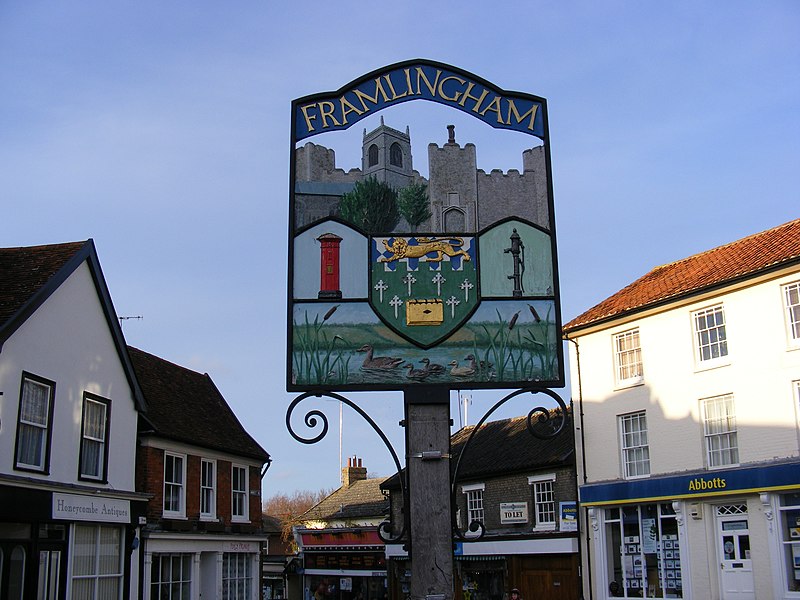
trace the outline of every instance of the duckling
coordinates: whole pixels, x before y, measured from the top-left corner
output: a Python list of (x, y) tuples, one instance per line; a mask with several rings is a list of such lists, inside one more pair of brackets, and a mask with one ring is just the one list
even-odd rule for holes
[(421, 380), (425, 379), (430, 373), (426, 370), (422, 369), (413, 369), (413, 363), (407, 363), (403, 368), (408, 370), (407, 377), (412, 379)]
[(444, 366), (436, 363), (431, 363), (429, 358), (425, 357), (418, 362), (425, 364), (424, 370), (430, 374), (439, 374), (444, 372), (445, 370)]
[(461, 377), (465, 377), (473, 375), (475, 373), (475, 369), (470, 366), (458, 367), (458, 361), (453, 360), (448, 363), (448, 366), (451, 366), (450, 374), (454, 376)]
[(485, 369), (487, 370), (491, 370), (493, 366), (493, 363), (481, 360), (478, 364), (473, 354), (470, 354), (465, 357), (466, 362), (467, 360), (470, 367), (476, 370), (480, 369), (481, 371)]
[(404, 359), (396, 357), (373, 357), (373, 348), (371, 344), (365, 344), (356, 351), (367, 353), (361, 367), (363, 369), (370, 369), (385, 370), (397, 368), (404, 362)]

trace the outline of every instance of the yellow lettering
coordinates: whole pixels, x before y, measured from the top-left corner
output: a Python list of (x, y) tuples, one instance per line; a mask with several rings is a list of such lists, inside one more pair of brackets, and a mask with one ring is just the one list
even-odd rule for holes
[(487, 89), (484, 89), (482, 94), (478, 97), (470, 95), (471, 91), (475, 85), (473, 82), (469, 82), (459, 103), (463, 108), (465, 105), (465, 103), (468, 98), (476, 101), (475, 106), (471, 109), (478, 114), (480, 106), (485, 98), (489, 92)]
[(365, 99), (370, 101), (375, 106), (378, 102), (378, 98), (379, 92), (383, 99), (384, 103), (389, 101), (388, 96), (383, 88), (383, 85), (379, 77), (375, 81), (375, 91), (374, 96), (370, 96), (358, 89), (353, 90), (357, 98), (361, 103), (363, 111), (366, 112), (369, 110), (364, 101)]
[(398, 95), (394, 88), (393, 84), (388, 74), (387, 73), (384, 77), (392, 93), (392, 97), (391, 100), (395, 100), (399, 98), (405, 97), (408, 93), (408, 91), (404, 92), (402, 95)]
[(420, 66), (416, 68), (417, 74), (417, 95), (421, 94), (420, 80), (422, 80), (428, 89), (431, 95), (435, 97), (436, 95), (436, 89), (438, 85), (439, 78), (441, 75), (441, 70), (437, 70), (435, 79), (432, 85)]
[(505, 124), (510, 125), (511, 123), (511, 116), (512, 111), (518, 125), (520, 123), (530, 114), (530, 120), (527, 128), (530, 130), (534, 130), (534, 121), (538, 107), (538, 104), (534, 103), (529, 111), (520, 116), (520, 115), (512, 99), (508, 99), (508, 112)]
[(495, 96), (489, 104), (480, 113), (481, 116), (485, 116), (487, 112), (491, 111), (496, 113), (498, 123), (504, 124), (504, 122), (502, 118), (500, 104), (501, 96)]
[(442, 99), (454, 102), (458, 102), (462, 92), (456, 92), (454, 96), (449, 97), (444, 94), (444, 85), (447, 81), (452, 80), (456, 81), (463, 85), (467, 82), (460, 78), (453, 76), (448, 76), (441, 80), (438, 87), (438, 94)]
[(314, 131), (314, 128), (311, 122), (316, 119), (316, 115), (309, 115), (308, 110), (312, 108), (312, 107), (316, 107), (316, 103), (308, 105), (301, 106), (301, 110), (303, 114), (306, 124), (307, 130), (310, 132)]
[(726, 481), (723, 477), (721, 480), (720, 478), (720, 488), (725, 488), (726, 486)]
[(690, 480), (688, 490), (691, 491), (695, 491), (695, 484), (693, 480)]
[(340, 103), (342, 111), (342, 120), (344, 125), (348, 125), (347, 115), (351, 112), (355, 112), (358, 116), (365, 112), (360, 110), (352, 104), (351, 104), (344, 96), (340, 98)]
[(320, 114), (322, 121), (322, 127), (325, 128), (329, 126), (327, 120), (329, 117), (335, 126), (340, 126), (340, 124), (333, 115), (333, 111), (335, 110), (335, 106), (332, 102), (324, 101), (319, 103)]
[(406, 79), (406, 85), (408, 90), (413, 94), (413, 90), (412, 86), (411, 79), (410, 69), (406, 68), (404, 71)]

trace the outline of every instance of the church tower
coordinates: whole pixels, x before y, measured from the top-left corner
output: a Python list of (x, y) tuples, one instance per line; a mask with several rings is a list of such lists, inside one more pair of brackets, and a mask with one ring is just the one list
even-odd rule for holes
[(362, 172), (365, 177), (374, 177), (379, 181), (383, 181), (398, 190), (409, 185), (412, 181), (413, 171), (409, 127), (405, 133), (386, 126), (381, 115), (380, 126), (374, 130), (368, 133), (364, 130), (362, 149)]

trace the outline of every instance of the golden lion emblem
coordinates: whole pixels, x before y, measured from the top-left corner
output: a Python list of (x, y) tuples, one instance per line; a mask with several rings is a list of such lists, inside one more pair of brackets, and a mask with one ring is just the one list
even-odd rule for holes
[(409, 245), (405, 238), (396, 238), (390, 246), (384, 238), (383, 243), (387, 251), (391, 252), (392, 256), (379, 258), (378, 262), (391, 262), (406, 258), (421, 258), (430, 253), (436, 252), (436, 257), (426, 259), (431, 262), (441, 262), (444, 255), (451, 257), (462, 256), (464, 261), (469, 261), (470, 257), (466, 251), (460, 248), (465, 243), (462, 237), (428, 238), (422, 237), (417, 239), (418, 245)]

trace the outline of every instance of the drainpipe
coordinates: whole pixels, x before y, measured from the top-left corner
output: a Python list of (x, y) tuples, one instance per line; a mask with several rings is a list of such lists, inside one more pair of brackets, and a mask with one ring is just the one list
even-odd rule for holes
[[(584, 426), (584, 415), (582, 391), (582, 383), (579, 345), (577, 341), (570, 338), (565, 334), (563, 339), (574, 344), (576, 352), (576, 359), (578, 390), (578, 399), (580, 431), (581, 457), (583, 480), (584, 485), (588, 479), (586, 465), (586, 460)], [(593, 587), (591, 567), (591, 549), (589, 535), (589, 529), (587, 525), (585, 528), (585, 537), (586, 555), (587, 561), (586, 566), (588, 582), (589, 600), (593, 599)], [(587, 510), (584, 515), (583, 524), (589, 525), (588, 512)], [(578, 514), (580, 517), (580, 502), (578, 499)], [(579, 542), (579, 561), (581, 556), (581, 545)], [(581, 594), (580, 598), (583, 599), (583, 585), (581, 585)], [(576, 479), (576, 486), (579, 484)]]

